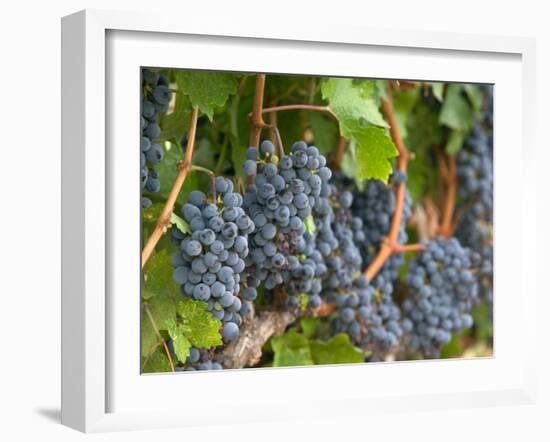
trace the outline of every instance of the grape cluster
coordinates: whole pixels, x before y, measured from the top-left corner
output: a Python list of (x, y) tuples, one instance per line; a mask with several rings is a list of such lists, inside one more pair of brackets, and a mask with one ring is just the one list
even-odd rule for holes
[[(170, 89), (168, 80), (162, 75), (157, 72), (146, 69), (143, 69), (142, 73), (141, 120), (141, 188), (153, 193), (160, 191), (160, 183), (157, 170), (153, 166), (162, 160), (164, 153), (162, 146), (155, 143), (161, 132), (159, 124), (159, 113), (167, 111), (172, 97), (172, 93)], [(148, 198), (142, 197), (142, 207), (147, 207), (152, 203)]]
[(482, 258), (479, 277), (481, 282), (481, 288), (487, 300), (492, 301), (493, 244), (492, 230), (493, 218), (493, 159), (492, 136), (492, 87), (489, 87), (484, 113), (485, 119), (476, 123), (472, 132), (457, 156), (457, 171), (459, 186), (459, 192), (462, 199), (461, 208), (463, 215), (457, 229), (456, 236), (464, 246), (476, 251)]
[(219, 363), (213, 360), (213, 354), (209, 351), (201, 351), (195, 347), (191, 347), (186, 361), (184, 365), (176, 367), (176, 371), (193, 371), (216, 370), (222, 370), (223, 366)]
[(439, 237), (434, 240), (425, 242), (426, 249), (409, 262), (406, 282), (410, 290), (410, 295), (403, 303), (403, 313), (402, 328), (408, 334), (410, 348), (419, 351), (427, 356), (437, 357), (442, 346), (450, 341), (453, 333), (457, 333), (472, 326), (473, 322), (471, 311), (478, 300), (479, 289), (474, 270), (479, 264), (480, 258), (478, 254), (462, 246), (456, 238), (446, 239)]
[(244, 281), (245, 261), (249, 253), (248, 236), (254, 229), (254, 224), (242, 208), (243, 197), (238, 193), (233, 192), (233, 183), (226, 178), (216, 177), (215, 187), (218, 197), (214, 202), (201, 191), (192, 191), (188, 197), (188, 201), (181, 209), (182, 216), (189, 224), (191, 234), (187, 235), (176, 229), (172, 229), (173, 240), (180, 246), (180, 250), (173, 256), (172, 263), (175, 268), (172, 276), (180, 286), (182, 295), (208, 303), (208, 310), (223, 323), (222, 336), (226, 343), (238, 337), (243, 315), (247, 316), (251, 310), (250, 303), (257, 297), (255, 286), (248, 286)]
[(352, 289), (348, 294), (336, 298), (338, 314), (335, 324), (335, 332), (346, 332), (354, 342), (372, 350), (386, 350), (395, 346), (402, 335), (402, 330), (399, 323), (400, 315), (399, 307), (393, 302), (392, 295), (375, 288), (362, 275), (354, 281)]
[(322, 200), (323, 183), (327, 182), (331, 175), (324, 156), (320, 154), (317, 148), (301, 141), (293, 144), (290, 155), (283, 155), (279, 158), (275, 153), (275, 146), (269, 140), (261, 142), (260, 149), (248, 148), (247, 159), (243, 167), (248, 176), (256, 175), (255, 184), (247, 186), (244, 198), (244, 207), (253, 220), (255, 228), (250, 240), (250, 256), (248, 261), (251, 277), (254, 281), (263, 281), (266, 289), (271, 290), (284, 282), (287, 293), (289, 305), (293, 308), (299, 304), (299, 294), (310, 295), (309, 301), (312, 306), (320, 303), (321, 284), (318, 279), (322, 270), (322, 257), (315, 249), (315, 239), (313, 233), (305, 224), (313, 223), (312, 210)]

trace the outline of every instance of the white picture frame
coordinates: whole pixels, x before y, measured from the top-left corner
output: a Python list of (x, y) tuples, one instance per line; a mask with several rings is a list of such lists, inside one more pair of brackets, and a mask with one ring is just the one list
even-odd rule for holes
[[(62, 424), (87, 432), (197, 425), (206, 425), (211, 421), (231, 423), (329, 415), (362, 415), (373, 412), (533, 403), (535, 394), (534, 324), (536, 300), (535, 267), (527, 265), (527, 256), (535, 256), (536, 192), (503, 179), (514, 164), (527, 177), (535, 166), (533, 115), (535, 95), (535, 48), (533, 39), (361, 28), (303, 26), (299, 28), (279, 24), (275, 30), (253, 24), (245, 30), (232, 27), (231, 23), (192, 19), (183, 23), (176, 17), (93, 10), (85, 10), (62, 19)], [(491, 82), (498, 77), (495, 105), (495, 146), (505, 154), (496, 156), (497, 174), (495, 187), (496, 285), (517, 298), (512, 304), (506, 296), (495, 302), (495, 358), (484, 359), (234, 371), (212, 373), (141, 376), (133, 355), (139, 353), (139, 250), (135, 247), (137, 212), (133, 204), (140, 192), (126, 186), (136, 168), (129, 157), (132, 142), (126, 143), (129, 150), (117, 147), (138, 123), (138, 104), (130, 89), (112, 87), (121, 72), (137, 76), (136, 66), (145, 65), (255, 71), (306, 73), (297, 63), (281, 59), (315, 52), (334, 59), (331, 63), (310, 64), (311, 73), (353, 75), (364, 69), (351, 54), (363, 50), (385, 62), (363, 75), (384, 78), (426, 78), (446, 80)], [(206, 414), (205, 390), (215, 391), (229, 384), (241, 391), (230, 405), (248, 412), (228, 415), (210, 408)], [(158, 398), (180, 388), (192, 400), (182, 404), (168, 400), (159, 403)], [(522, 201), (522, 211), (510, 218), (504, 196)], [(338, 377), (339, 386), (328, 385), (322, 395), (315, 392), (314, 383)], [(167, 60), (168, 47), (186, 48), (184, 60)], [(510, 253), (522, 264), (514, 281), (509, 281)], [(286, 395), (285, 403), (281, 391), (284, 386), (305, 391), (305, 399)], [(119, 119), (120, 101), (128, 99), (128, 118)], [(522, 359), (512, 358), (509, 348), (521, 342)], [(506, 243), (506, 231), (516, 231), (515, 244)], [(126, 213), (135, 216), (134, 224), (120, 221)], [(461, 61), (453, 74), (449, 73), (453, 61)], [(504, 103), (521, 110), (521, 119)], [(365, 374), (378, 380), (375, 385), (365, 380)], [(485, 59), (501, 60), (492, 68)], [(499, 83), (509, 86), (499, 94)], [(452, 379), (452, 389), (444, 386)], [(507, 155), (514, 148), (517, 156)]]

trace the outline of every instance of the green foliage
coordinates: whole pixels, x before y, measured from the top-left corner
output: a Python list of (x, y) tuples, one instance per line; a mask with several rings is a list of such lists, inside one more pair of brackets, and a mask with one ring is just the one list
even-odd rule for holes
[(202, 113), (206, 114), (212, 122), (215, 110), (223, 107), (228, 99), (229, 95), (235, 94), (238, 83), (238, 75), (234, 74), (218, 72), (192, 71), (182, 71), (175, 72), (175, 78), (179, 91), (189, 96), (192, 106), (197, 106)]
[(305, 316), (300, 319), (300, 327), (304, 336), (307, 338), (311, 338), (317, 334), (320, 328), (320, 318), (316, 318), (310, 317)]
[(434, 97), (440, 102), (443, 102), (445, 83), (439, 82), (433, 82), (435, 83), (430, 83)]
[(143, 276), (143, 281), (142, 296), (146, 299), (154, 297), (165, 298), (171, 300), (178, 299), (179, 295), (179, 287), (172, 277), (172, 270), (171, 257), (166, 249), (162, 249), (151, 255), (142, 272)]
[(452, 129), (463, 131), (466, 131), (470, 129), (473, 123), (473, 116), (472, 111), (467, 100), (463, 95), (463, 86), (460, 84), (450, 84), (447, 89), (439, 118), (440, 123)]
[(384, 129), (372, 126), (359, 130), (352, 134), (357, 142), (356, 154), (357, 164), (357, 171), (356, 178), (360, 180), (373, 179), (380, 179), (386, 183), (393, 169), (389, 159), (397, 156), (397, 150), (391, 138), (389, 138)]
[(181, 324), (177, 324), (176, 321), (171, 321), (168, 325), (168, 332), (172, 340), (173, 344), (174, 351), (177, 357), (181, 362), (185, 362), (189, 355), (189, 351), (191, 347), (191, 343), (186, 334), (189, 331)]
[(336, 335), (327, 342), (316, 340), (311, 342), (310, 346), (311, 350), (311, 353), (314, 363), (318, 365), (325, 364), (359, 363), (363, 362), (363, 356), (362, 351), (351, 343), (347, 334), (341, 333)]
[(173, 111), (165, 114), (163, 113), (160, 114), (159, 123), (162, 130), (160, 137), (156, 141), (161, 142), (169, 141), (179, 145), (183, 136), (188, 130), (190, 122), (191, 108), (191, 104), (188, 97), (179, 92), (175, 94), (175, 103)]
[(363, 353), (350, 342), (348, 335), (342, 333), (332, 337), (329, 341), (324, 341), (317, 339), (310, 339), (319, 331), (320, 321), (318, 318), (301, 318), (300, 325), (303, 331), (303, 335), (292, 329), (280, 336), (274, 337), (270, 341), (274, 354), (273, 367), (292, 366), (330, 364), (353, 363), (358, 363), (363, 362)]
[(457, 335), (453, 335), (451, 341), (446, 344), (441, 350), (441, 358), (455, 358), (459, 357), (463, 354), (464, 350), (459, 338)]
[(183, 233), (191, 235), (190, 234), (192, 233), (189, 224), (183, 219), (174, 213), (172, 213), (170, 218), (170, 222)]
[(190, 299), (183, 299), (177, 303), (177, 311), (180, 321), (179, 323), (182, 334), (186, 336), (193, 346), (200, 348), (208, 348), (217, 346), (222, 344), (222, 339), (219, 331), (222, 323), (207, 310), (207, 303)]
[(305, 336), (298, 334), (295, 330), (291, 330), (280, 336), (272, 337), (271, 343), (274, 353), (273, 367), (279, 367), (312, 365), (314, 365), (308, 340)]
[(341, 134), (348, 139), (355, 139), (358, 166), (353, 177), (359, 181), (367, 179), (379, 179), (386, 182), (392, 170), (391, 159), (397, 156), (397, 149), (383, 128), (389, 127), (379, 109), (379, 102), (378, 89), (374, 81), (368, 80), (357, 81), (352, 79), (330, 78), (323, 81), (321, 89), (323, 98), (329, 102), (329, 106), (338, 118)]
[(143, 373), (151, 373), (170, 372), (171, 370), (170, 364), (167, 356), (163, 347), (159, 346), (151, 355), (149, 358), (142, 358), (143, 366)]
[(352, 79), (342, 78), (329, 78), (322, 82), (321, 90), (323, 98), (329, 102), (329, 106), (337, 116), (339, 120), (342, 134), (349, 137), (350, 133), (369, 124), (382, 127), (389, 127), (387, 123), (384, 119), (379, 109), (379, 104), (376, 100), (377, 96), (374, 82), (370, 80), (365, 80), (357, 81)]
[(323, 113), (310, 111), (312, 112), (308, 112), (309, 120), (313, 134), (313, 141), (316, 147), (325, 155), (331, 152), (336, 148), (338, 141), (338, 128), (333, 119)]
[(407, 138), (408, 133), (407, 122), (409, 115), (419, 100), (420, 94), (420, 88), (414, 88), (412, 89), (407, 89), (394, 92), (393, 97), (393, 103), (395, 115), (400, 133), (403, 138)]

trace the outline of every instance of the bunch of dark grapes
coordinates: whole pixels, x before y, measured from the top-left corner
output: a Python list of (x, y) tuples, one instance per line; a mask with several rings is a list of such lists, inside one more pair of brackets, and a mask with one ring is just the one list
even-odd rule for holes
[(216, 370), (221, 370), (224, 368), (220, 363), (213, 360), (213, 355), (211, 351), (201, 351), (194, 347), (190, 347), (189, 355), (184, 365), (176, 367), (176, 371), (193, 371)]
[(479, 276), (483, 293), (488, 300), (492, 302), (493, 242), (492, 228), (493, 222), (493, 158), (492, 137), (492, 88), (489, 86), (486, 107), (484, 115), (491, 120), (483, 120), (477, 123), (468, 139), (457, 156), (457, 173), (459, 181), (459, 191), (462, 201), (460, 207), (461, 218), (456, 233), (461, 244), (474, 250), (482, 257), (482, 262)]
[[(361, 338), (364, 344), (373, 349), (386, 350), (396, 345), (402, 335), (402, 331), (400, 327), (400, 310), (393, 297), (394, 285), (399, 276), (399, 269), (404, 263), (403, 253), (395, 253), (390, 256), (367, 287), (358, 287), (364, 292), (363, 301), (369, 300), (368, 304), (358, 304), (362, 309), (363, 315), (356, 315), (357, 319), (361, 318), (363, 332)], [(355, 189), (353, 197), (352, 211), (353, 215), (361, 220), (364, 236), (361, 242), (358, 238), (357, 243), (362, 255), (362, 271), (365, 271), (375, 258), (380, 249), (380, 245), (389, 234), (392, 220), (396, 207), (396, 196), (392, 185), (403, 183), (407, 178), (405, 174), (395, 171), (390, 180), (391, 185), (387, 185), (379, 180), (368, 180), (363, 190)], [(407, 221), (411, 214), (411, 200), (408, 191), (405, 196), (403, 211), (397, 240), (401, 244), (406, 243), (408, 239), (405, 227)], [(350, 185), (343, 177), (343, 185)]]
[(242, 318), (250, 313), (250, 302), (256, 298), (256, 289), (247, 285), (244, 280), (245, 261), (249, 253), (248, 236), (254, 229), (254, 224), (242, 208), (243, 197), (238, 193), (233, 192), (233, 183), (224, 177), (217, 177), (215, 181), (217, 196), (215, 201), (199, 191), (193, 191), (189, 194), (188, 201), (181, 210), (184, 219), (189, 223), (191, 234), (187, 236), (176, 228), (172, 229), (172, 237), (181, 249), (173, 256), (172, 263), (175, 268), (173, 277), (180, 286), (183, 296), (208, 303), (208, 310), (223, 323), (222, 336), (226, 343), (238, 337)]
[(411, 295), (403, 302), (403, 315), (402, 328), (408, 335), (410, 348), (430, 357), (438, 357), (441, 347), (450, 341), (453, 334), (471, 327), (473, 323), (471, 312), (479, 297), (479, 289), (475, 273), (480, 260), (478, 254), (462, 246), (456, 238), (446, 239), (439, 237), (434, 240), (425, 242), (426, 249), (409, 262), (406, 280)]
[(244, 198), (245, 209), (252, 219), (255, 227), (250, 240), (250, 254), (248, 265), (253, 283), (264, 281), (265, 289), (270, 290), (284, 283), (288, 296), (288, 303), (292, 308), (299, 305), (299, 295), (304, 294), (309, 296), (309, 302), (313, 304), (320, 302), (319, 294), (321, 289), (318, 279), (321, 270), (321, 254), (316, 253), (314, 234), (307, 226), (313, 224), (312, 211), (321, 196), (323, 185), (331, 176), (331, 171), (326, 166), (326, 158), (318, 152), (317, 148), (300, 141), (293, 144), (290, 155), (283, 155), (279, 158), (275, 153), (275, 146), (268, 140), (261, 142), (260, 149), (248, 148), (247, 159), (243, 167), (248, 176), (256, 175), (255, 184), (247, 186)]
[[(167, 111), (172, 97), (172, 93), (170, 89), (168, 80), (162, 75), (157, 72), (146, 69), (142, 70), (141, 106), (141, 188), (153, 193), (160, 191), (160, 183), (157, 170), (153, 166), (162, 160), (164, 153), (162, 146), (155, 143), (161, 132), (159, 124), (159, 113)], [(142, 197), (142, 207), (146, 207), (150, 206), (151, 202), (148, 198)]]

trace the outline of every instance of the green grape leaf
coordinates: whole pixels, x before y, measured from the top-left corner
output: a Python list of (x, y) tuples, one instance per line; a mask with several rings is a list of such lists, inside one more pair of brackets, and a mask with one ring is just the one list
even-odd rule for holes
[(300, 320), (300, 325), (303, 334), (306, 338), (310, 338), (316, 335), (319, 330), (320, 326), (320, 318), (306, 317), (302, 317)]
[(304, 219), (304, 223), (306, 232), (310, 234), (314, 234), (316, 229), (315, 223), (312, 215), (310, 215)]
[(357, 143), (356, 148), (356, 152), (357, 168), (355, 177), (359, 180), (372, 179), (378, 179), (387, 182), (388, 178), (392, 171), (392, 166), (390, 159), (397, 156), (398, 152), (392, 140), (386, 133), (384, 129), (372, 126), (354, 131), (353, 136)]
[(150, 373), (171, 372), (171, 367), (167, 356), (165, 352), (164, 347), (159, 346), (153, 353), (149, 358), (143, 357), (142, 360), (143, 369), (142, 369), (144, 373)]
[(443, 102), (444, 98), (444, 93), (445, 83), (441, 82), (433, 82), (435, 83), (430, 83), (434, 97), (441, 103)]
[(165, 204), (159, 203), (154, 203), (147, 208), (142, 209), (142, 237), (145, 241), (151, 235), (162, 212)]
[(483, 103), (483, 94), (479, 86), (474, 84), (464, 84), (463, 87), (470, 102), (475, 112), (478, 113), (481, 111)]
[(309, 120), (313, 134), (313, 141), (315, 145), (320, 151), (323, 154), (327, 154), (335, 150), (338, 142), (338, 128), (333, 119), (320, 112), (315, 112), (308, 112)]
[(462, 95), (463, 87), (461, 84), (450, 84), (447, 88), (444, 101), (441, 110), (439, 118), (440, 123), (450, 128), (464, 131), (468, 131), (472, 125), (473, 121), (473, 116), (472, 111), (466, 98)]
[(347, 334), (341, 333), (336, 335), (328, 341), (315, 340), (310, 343), (311, 350), (311, 354), (315, 364), (331, 364), (354, 363), (359, 363), (363, 362), (363, 356), (361, 350), (351, 343)]
[[(179, 172), (177, 166), (179, 162), (183, 160), (184, 154), (178, 144), (170, 142), (166, 142), (162, 144), (164, 151), (164, 159), (154, 167), (158, 171), (160, 183), (160, 190), (158, 194), (151, 194), (150, 197), (153, 201), (160, 197), (163, 202), (167, 200), (175, 180)], [(198, 179), (196, 173), (189, 173), (177, 198), (177, 203), (182, 204), (185, 202), (188, 195), (191, 191), (198, 188)]]
[(443, 143), (443, 129), (439, 123), (438, 118), (438, 114), (434, 112), (424, 103), (420, 101), (411, 112), (407, 121), (407, 128), (408, 134), (407, 141), (407, 145), (410, 151), (417, 154), (425, 150), (431, 146)]
[(396, 91), (393, 95), (393, 103), (395, 115), (400, 133), (403, 138), (406, 138), (408, 134), (407, 126), (407, 122), (409, 115), (418, 101), (420, 94), (420, 88), (415, 88), (411, 89), (403, 89)]
[(445, 149), (447, 153), (451, 155), (455, 155), (461, 148), (464, 142), (466, 135), (464, 131), (455, 129), (451, 131), (448, 137)]
[(186, 336), (193, 346), (200, 348), (208, 348), (222, 345), (222, 339), (219, 331), (222, 323), (207, 310), (207, 303), (190, 299), (183, 299), (177, 303), (177, 311), (182, 334)]
[(185, 334), (186, 330), (182, 325), (176, 323), (176, 321), (171, 321), (168, 326), (168, 332), (172, 340), (173, 344), (174, 351), (177, 357), (180, 361), (184, 363), (189, 355), (189, 351), (191, 347), (191, 343)]
[(172, 301), (179, 299), (179, 288), (172, 276), (173, 269), (169, 252), (165, 248), (153, 253), (147, 262), (142, 272), (143, 278), (143, 283), (142, 296), (146, 299), (153, 297), (162, 297)]
[(338, 118), (340, 125), (342, 135), (348, 138), (353, 134), (349, 133), (355, 131), (361, 127), (364, 127), (365, 123), (383, 127), (389, 127), (381, 114), (377, 100), (377, 89), (373, 80), (356, 80), (345, 78), (328, 78), (322, 82), (321, 89), (323, 98), (329, 102), (329, 106)]
[(197, 106), (202, 113), (206, 114), (211, 121), (213, 120), (214, 110), (223, 108), (229, 96), (235, 94), (238, 86), (238, 75), (229, 73), (217, 72), (191, 71), (178, 71), (175, 75), (178, 90), (189, 96), (189, 100), (193, 106)]
[(459, 357), (463, 354), (464, 350), (463, 346), (462, 346), (459, 338), (457, 335), (453, 335), (450, 341), (446, 345), (442, 347), (440, 356), (442, 359), (447, 358), (454, 358)]
[(280, 336), (273, 337), (271, 340), (271, 345), (274, 353), (273, 366), (278, 367), (313, 365), (314, 363), (312, 357), (308, 340), (304, 336), (299, 334), (295, 330), (291, 330)]
[(159, 116), (159, 124), (161, 128), (161, 133), (159, 137), (156, 141), (158, 142), (171, 141), (179, 145), (181, 142), (183, 135), (189, 130), (190, 118), (192, 107), (188, 97), (181, 92), (177, 92), (175, 95), (175, 102), (173, 110), (168, 113), (161, 113)]
[(183, 219), (174, 213), (172, 213), (170, 218), (170, 222), (178, 228), (182, 233), (191, 235), (190, 234), (192, 233), (189, 224)]
[(145, 357), (151, 353), (152, 349), (156, 346), (159, 341), (156, 333), (148, 316), (144, 313), (141, 318), (141, 355)]

